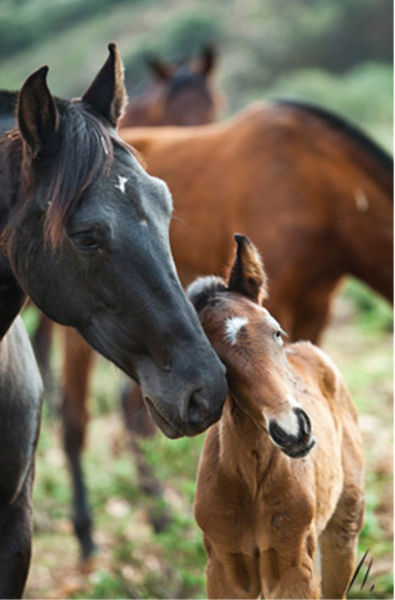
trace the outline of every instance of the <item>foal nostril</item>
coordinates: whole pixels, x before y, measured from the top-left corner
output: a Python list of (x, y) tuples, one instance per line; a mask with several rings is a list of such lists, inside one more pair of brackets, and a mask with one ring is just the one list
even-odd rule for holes
[(291, 444), (295, 441), (295, 437), (287, 433), (283, 428), (278, 425), (276, 421), (270, 421), (269, 426), (269, 433), (272, 438), (274, 442), (280, 446), (287, 446)]
[(311, 422), (307, 414), (300, 408), (294, 408), (293, 410), (296, 415), (298, 419), (299, 427), (299, 438), (303, 438), (308, 437), (311, 433)]
[(285, 429), (282, 422), (278, 422), (272, 419), (269, 424), (269, 433), (274, 442), (285, 449), (308, 442), (311, 436), (312, 429), (310, 419), (303, 409), (296, 407), (292, 409), (296, 417), (297, 423), (297, 431)]

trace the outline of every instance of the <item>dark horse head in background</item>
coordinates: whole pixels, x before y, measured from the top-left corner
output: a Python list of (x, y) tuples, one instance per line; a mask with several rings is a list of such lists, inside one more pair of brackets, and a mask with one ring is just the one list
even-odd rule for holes
[(173, 125), (184, 126), (193, 126), (211, 123), (215, 120), (218, 106), (221, 102), (221, 95), (214, 91), (212, 83), (212, 75), (215, 69), (216, 61), (216, 49), (211, 46), (204, 46), (197, 60), (191, 61), (184, 61), (180, 64), (176, 64), (165, 61), (158, 57), (151, 57), (147, 60), (147, 64), (153, 76), (152, 85), (142, 94), (131, 99), (120, 122), (120, 127), (157, 126)]
[(181, 287), (169, 249), (168, 232), (172, 209), (171, 196), (164, 182), (147, 174), (130, 148), (118, 136), (115, 129), (125, 101), (122, 64), (116, 46), (110, 43), (108, 59), (82, 98), (69, 101), (54, 99), (46, 84), (47, 67), (40, 68), (27, 79), (19, 94), (17, 108), (18, 128), (0, 137), (0, 230), (2, 234), (1, 278), (6, 284), (1, 297), (1, 308), (7, 308), (8, 325), (19, 310), (26, 293), (52, 319), (62, 324), (75, 327), (94, 348), (139, 382), (154, 419), (168, 437), (197, 434), (219, 418), (226, 392), (224, 369), (211, 348)]

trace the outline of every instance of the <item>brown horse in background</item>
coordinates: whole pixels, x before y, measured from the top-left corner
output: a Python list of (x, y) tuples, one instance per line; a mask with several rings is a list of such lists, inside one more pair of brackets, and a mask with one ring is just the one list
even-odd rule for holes
[(205, 46), (196, 60), (179, 65), (166, 62), (158, 58), (150, 58), (147, 63), (154, 77), (152, 85), (141, 95), (131, 99), (120, 122), (120, 127), (162, 126), (166, 125), (193, 126), (210, 123), (216, 119), (221, 97), (213, 88), (212, 77), (216, 63), (216, 50), (211, 46)]
[(231, 251), (232, 230), (239, 228), (254, 240), (264, 256), (270, 284), (270, 309), (282, 322), (293, 340), (306, 339), (317, 342), (327, 321), (332, 293), (343, 275), (352, 274), (392, 302), (393, 289), (392, 230), (393, 214), (392, 159), (361, 132), (341, 119), (318, 108), (293, 102), (277, 102), (252, 106), (229, 121), (196, 129), (176, 128), (121, 130), (122, 137), (142, 153), (150, 173), (166, 180), (174, 197), (175, 213), (171, 229), (171, 241), (177, 267), (184, 285), (198, 274), (220, 273)]
[[(298, 342), (283, 347), (281, 326), (261, 304), (267, 298), (266, 278), (258, 252), (247, 238), (237, 235), (237, 254), (227, 282), (217, 277), (203, 277), (191, 284), (187, 293), (195, 306), (206, 334), (227, 369), (229, 394), (220, 420), (209, 429), (199, 463), (195, 508), (196, 519), (203, 532), (208, 559), (207, 570), (207, 598), (344, 598), (354, 570), (358, 537), (363, 522), (364, 504), (364, 464), (362, 440), (355, 406), (337, 368), (323, 352), (308, 342)], [(315, 562), (320, 552), (320, 570)]]
[[(351, 274), (365, 282), (388, 299), (392, 300), (392, 159), (361, 132), (341, 119), (315, 107), (288, 101), (253, 106), (226, 122), (194, 128), (129, 129), (120, 131), (124, 139), (142, 153), (150, 173), (166, 180), (173, 194), (175, 211), (171, 229), (171, 244), (179, 274), (184, 285), (199, 275), (221, 272), (232, 250), (233, 231), (241, 230), (253, 238), (264, 257), (269, 280), (270, 296), (267, 305), (271, 313), (280, 321), (292, 340), (306, 339), (317, 342), (327, 321), (332, 296), (343, 275)], [(91, 352), (71, 329), (66, 332), (66, 347), (64, 368), (64, 424), (66, 439), (77, 440), (69, 451), (79, 473), (81, 449), (88, 417), (87, 390)], [(136, 387), (131, 409), (129, 399), (125, 402), (130, 428), (137, 435), (151, 433), (153, 428)], [(82, 519), (85, 535), (90, 536), (90, 519)], [(84, 488), (76, 485), (79, 494)]]

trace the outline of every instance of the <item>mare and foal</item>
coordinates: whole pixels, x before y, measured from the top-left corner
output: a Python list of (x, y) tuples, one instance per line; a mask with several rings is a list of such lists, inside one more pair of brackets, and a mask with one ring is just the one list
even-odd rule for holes
[[(344, 598), (353, 573), (358, 537), (363, 522), (364, 502), (363, 448), (355, 407), (338, 370), (322, 351), (308, 342), (298, 342), (283, 346), (283, 332), (279, 324), (261, 304), (267, 297), (266, 276), (257, 250), (245, 236), (236, 235), (237, 253), (227, 282), (217, 277), (200, 278), (189, 287), (188, 294), (198, 313), (205, 332), (227, 369), (229, 392), (220, 420), (209, 429), (198, 469), (195, 515), (204, 535), (204, 542), (208, 557), (207, 574), (208, 598), (291, 598)], [(320, 552), (320, 572), (315, 563)]]
[[(203, 336), (197, 320), (183, 294), (171, 260), (167, 236), (171, 204), (166, 186), (143, 171), (129, 148), (114, 132), (125, 99), (120, 59), (115, 46), (110, 46), (110, 57), (82, 98), (71, 103), (53, 98), (46, 85), (46, 68), (40, 69), (26, 80), (18, 100), (19, 128), (0, 139), (1, 183), (0, 222), (2, 234), (0, 306), (2, 310), (0, 357), (1, 422), (9, 424), (1, 442), (0, 595), (13, 598), (22, 594), (30, 558), (31, 526), (30, 507), (35, 445), (38, 433), (41, 383), (22, 324), (13, 322), (28, 294), (47, 315), (59, 322), (76, 328), (93, 347), (141, 383), (147, 404), (157, 424), (170, 437), (201, 432), (219, 417), (226, 391), (222, 367)], [(247, 588), (275, 594), (287, 594), (282, 571), (289, 572), (283, 535), (253, 549), (252, 563), (248, 544), (242, 548), (233, 566), (242, 596), (248, 594), (244, 574), (259, 564), (269, 573), (267, 589), (250, 579)], [(313, 408), (311, 416), (295, 390), (297, 404), (289, 414), (276, 414), (273, 404), (267, 414), (270, 437), (292, 457), (307, 453), (312, 447), (311, 424), (316, 422)], [(331, 571), (331, 540), (344, 524), (336, 509), (321, 538), (322, 550)], [(312, 557), (317, 536), (325, 524), (316, 489), (318, 506), (316, 519), (299, 545)], [(209, 566), (209, 587), (216, 564), (226, 571), (227, 557), (221, 562), (221, 542), (207, 529), (207, 547), (215, 550)], [(227, 324), (228, 343), (236, 341), (245, 326), (234, 320)], [(339, 498), (349, 500), (346, 463), (337, 489)], [(305, 577), (292, 562), (294, 589), (302, 595)], [(230, 590), (227, 573), (223, 589), (211, 590), (209, 595), (222, 595)], [(280, 511), (271, 528), (277, 531), (286, 516)], [(245, 284), (248, 293), (258, 283), (250, 277)], [(305, 503), (308, 516), (313, 514), (314, 500)], [(339, 427), (347, 441), (347, 430), (339, 416)], [(261, 550), (268, 553), (270, 561), (259, 558)], [(255, 473), (260, 454), (255, 447)], [(317, 474), (312, 487), (320, 481)], [(197, 515), (200, 522), (198, 496)]]

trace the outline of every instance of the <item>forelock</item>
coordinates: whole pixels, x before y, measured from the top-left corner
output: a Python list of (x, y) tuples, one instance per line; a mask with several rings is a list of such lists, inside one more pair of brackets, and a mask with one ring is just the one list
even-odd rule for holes
[(223, 292), (227, 290), (225, 282), (222, 278), (214, 276), (208, 276), (204, 277), (197, 278), (193, 283), (191, 283), (187, 289), (187, 295), (198, 313), (205, 307), (210, 299), (219, 292)]

